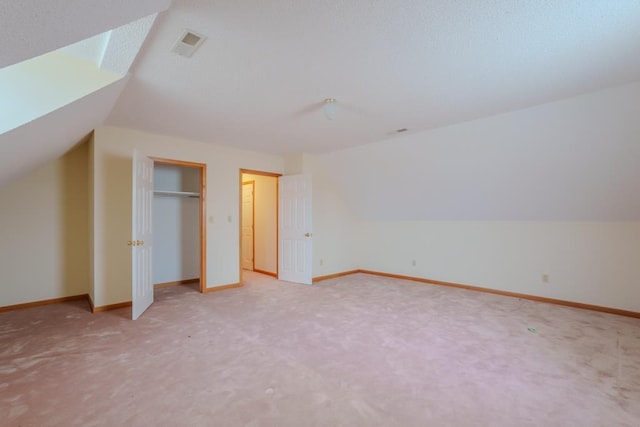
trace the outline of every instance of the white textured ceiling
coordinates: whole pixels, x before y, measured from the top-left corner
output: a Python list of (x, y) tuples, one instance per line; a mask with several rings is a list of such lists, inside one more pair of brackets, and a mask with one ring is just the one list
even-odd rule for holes
[(112, 30), (100, 61), (100, 67), (123, 75), (127, 74), (155, 21), (157, 14), (153, 14)]
[[(640, 2), (636, 0), (596, 1), (570, 0), (523, 1), (505, 0), (484, 1), (416, 0), (377, 1), (369, 0), (302, 2), (287, 0), (254, 0), (240, 1), (174, 0), (170, 9), (161, 15), (133, 69), (133, 77), (107, 122), (111, 124), (274, 153), (326, 151), (385, 139), (400, 127), (412, 132), (513, 110), (640, 79)], [(190, 60), (170, 53), (170, 48), (185, 27), (205, 34), (209, 38)], [(338, 114), (334, 121), (326, 120), (320, 110), (323, 98), (337, 97)]]
[(18, 0), (0, 0), (0, 68), (26, 60), (104, 32), (165, 9), (169, 6), (171, 0)]
[(137, 20), (62, 48), (58, 50), (92, 62), (104, 69), (118, 74), (122, 76), (127, 74), (150, 30), (158, 14), (153, 14)]
[[(81, 64), (69, 54), (96, 62), (102, 57), (103, 67), (125, 73), (143, 41), (156, 13), (168, 7), (170, 0), (49, 0), (45, 1), (33, 0), (0, 0), (0, 111), (0, 156), (0, 186), (5, 183), (64, 153), (96, 127), (103, 123), (128, 80), (90, 64)], [(107, 34), (79, 43), (83, 39), (114, 29), (103, 56)], [(78, 43), (59, 52), (51, 51), (72, 44)], [(126, 43), (117, 38), (126, 34)]]

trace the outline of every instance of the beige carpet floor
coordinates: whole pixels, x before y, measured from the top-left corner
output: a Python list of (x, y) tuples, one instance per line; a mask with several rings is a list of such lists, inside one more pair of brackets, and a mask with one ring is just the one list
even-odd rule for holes
[(156, 302), (138, 321), (130, 321), (130, 309), (91, 315), (84, 303), (58, 304), (0, 314), (0, 426), (640, 426), (640, 320), (494, 295), (359, 274), (307, 286), (284, 283), (255, 273), (245, 274), (246, 287), (202, 295), (187, 285), (156, 290)]

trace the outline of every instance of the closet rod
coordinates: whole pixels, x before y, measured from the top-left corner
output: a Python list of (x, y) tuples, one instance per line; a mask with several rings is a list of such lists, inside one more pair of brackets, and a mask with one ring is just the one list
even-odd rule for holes
[(196, 192), (191, 192), (169, 191), (162, 191), (156, 190), (158, 191), (154, 191), (154, 195), (161, 197), (173, 197), (194, 198), (199, 198), (200, 194)]

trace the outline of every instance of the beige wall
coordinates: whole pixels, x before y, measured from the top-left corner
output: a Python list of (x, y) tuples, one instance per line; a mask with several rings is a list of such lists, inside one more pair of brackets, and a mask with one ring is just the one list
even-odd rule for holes
[[(313, 176), (313, 273), (315, 277), (361, 268), (447, 281), (631, 310), (640, 312), (640, 266), (640, 226), (638, 222), (635, 172), (630, 173), (629, 163), (637, 164), (637, 121), (632, 114), (640, 87), (631, 85), (627, 96), (618, 89), (415, 135), (407, 138), (319, 155), (290, 156), (287, 171)], [(96, 306), (131, 300), (131, 258), (126, 242), (131, 238), (131, 157), (135, 147), (150, 156), (207, 163), (207, 263), (209, 287), (239, 282), (239, 204), (238, 172), (240, 168), (282, 173), (286, 167), (281, 157), (112, 127), (97, 129), (90, 161), (93, 196), (89, 213), (93, 243), (91, 288)], [(0, 208), (0, 269), (3, 278), (2, 305), (88, 292), (81, 286), (88, 244), (80, 230), (86, 227), (86, 195), (83, 147), (0, 190), (3, 202)], [(500, 195), (501, 204), (490, 203), (497, 195), (472, 204), (476, 191), (452, 191), (458, 185), (475, 185), (476, 175), (464, 178), (445, 165), (455, 165), (461, 154), (489, 149), (500, 138), (537, 148), (537, 166), (526, 179), (540, 181), (539, 191), (524, 191), (527, 202), (535, 205), (530, 220), (515, 220), (519, 216), (507, 209), (489, 221), (484, 215), (486, 206), (523, 208)], [(581, 193), (595, 191), (589, 202), (595, 209), (577, 209), (573, 183), (554, 204), (548, 201), (546, 191), (558, 190), (545, 180), (550, 169), (561, 173), (554, 150), (578, 131), (585, 144), (597, 151), (567, 151), (576, 165), (570, 179), (585, 178), (574, 189)], [(422, 175), (423, 168), (406, 164), (428, 159), (439, 179), (413, 181), (404, 177)], [(510, 191), (520, 188), (507, 170), (491, 171), (501, 185), (492, 187)], [(459, 221), (431, 219), (429, 212), (444, 207), (461, 215)], [(565, 220), (555, 210), (560, 206), (592, 220)], [(541, 127), (536, 135), (520, 135), (529, 121)], [(443, 189), (440, 198), (429, 197), (425, 189)], [(592, 174), (605, 173), (609, 178), (593, 182)], [(578, 122), (596, 126), (580, 132)], [(563, 176), (557, 176), (556, 186), (567, 185)], [(549, 283), (542, 283), (541, 275), (549, 274)], [(410, 191), (412, 197), (403, 197), (400, 191)], [(503, 164), (485, 159), (488, 166)], [(512, 128), (512, 140), (503, 134)], [(463, 208), (470, 202), (475, 209)]]
[[(640, 312), (640, 222), (448, 221), (362, 221), (358, 228), (358, 250), (361, 268), (389, 273), (412, 276), (565, 300)], [(541, 277), (546, 274), (549, 280), (546, 284)]]
[(137, 149), (147, 156), (203, 163), (207, 164), (206, 208), (207, 212), (207, 287), (213, 287), (240, 282), (239, 271), (239, 192), (238, 181), (240, 168), (282, 173), (284, 160), (280, 157), (188, 140), (113, 127), (100, 127), (95, 132), (94, 161), (94, 221), (93, 234), (95, 246), (93, 283), (95, 294), (95, 304), (99, 306), (131, 301), (131, 251), (126, 242), (131, 239), (131, 175), (133, 150)]
[(254, 269), (264, 271), (262, 272), (277, 273), (277, 226), (277, 188), (278, 182), (277, 177), (251, 174), (243, 174), (243, 182), (250, 181), (254, 181), (254, 208), (255, 212), (254, 235)]
[(88, 186), (87, 212), (88, 216), (87, 221), (88, 246), (88, 271), (89, 275), (88, 292), (92, 302), (95, 302), (94, 287), (94, 262), (95, 258), (94, 247), (94, 175), (94, 159), (95, 141), (94, 134), (92, 131), (88, 144), (88, 158), (87, 160), (88, 176), (87, 180)]
[[(349, 259), (343, 245), (353, 244), (354, 263), (361, 268), (630, 310), (640, 312), (640, 177), (639, 110), (640, 82), (521, 110), (338, 151), (303, 159), (305, 172), (311, 163), (314, 174), (314, 222), (327, 224), (314, 231), (314, 259), (341, 253)], [(337, 206), (326, 200), (345, 200), (357, 219), (350, 224), (342, 213), (329, 211)], [(542, 274), (549, 274), (549, 283), (541, 282)], [(317, 179), (324, 173), (323, 185)]]
[(319, 277), (352, 270), (359, 268), (362, 258), (359, 252), (360, 243), (357, 237), (357, 229), (358, 221), (348, 201), (345, 197), (343, 189), (334, 179), (331, 166), (322, 161), (320, 156), (306, 154), (297, 159), (293, 157), (288, 159), (287, 166), (291, 172), (312, 175), (313, 249), (313, 277)]
[(640, 134), (640, 82), (630, 84), (513, 112), (421, 132), (416, 131), (375, 143), (319, 155), (359, 218), (369, 220), (400, 221), (408, 220), (423, 221), (640, 221), (640, 142), (638, 138)]
[(2, 282), (0, 289), (0, 306), (9, 305), (89, 293), (88, 188), (88, 144), (84, 143), (60, 158), (50, 162), (31, 173), (0, 188), (0, 275)]

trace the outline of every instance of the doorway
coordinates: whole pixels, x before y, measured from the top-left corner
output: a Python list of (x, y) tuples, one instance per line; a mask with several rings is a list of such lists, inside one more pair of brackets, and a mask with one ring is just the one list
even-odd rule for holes
[(153, 231), (154, 235), (153, 278), (154, 287), (194, 284), (199, 281), (198, 289), (203, 294), (206, 290), (206, 164), (158, 158), (152, 158), (154, 165)]
[(240, 277), (242, 277), (242, 270), (252, 271), (278, 278), (278, 178), (281, 174), (245, 169), (240, 169), (239, 183), (240, 193), (240, 255)]
[(242, 252), (241, 263), (241, 269), (254, 271), (255, 267), (255, 260), (254, 256), (255, 250), (255, 230), (254, 226), (255, 222), (255, 180), (242, 182), (242, 194), (241, 243)]

